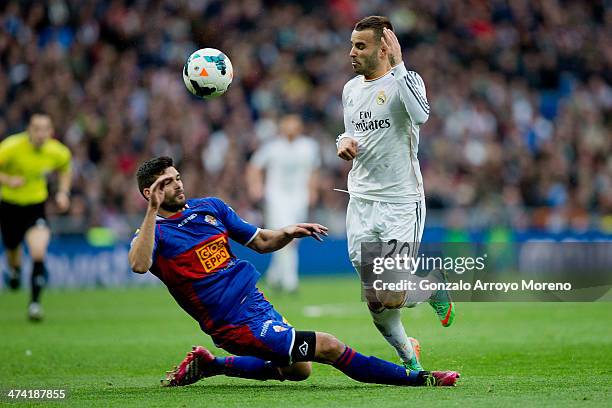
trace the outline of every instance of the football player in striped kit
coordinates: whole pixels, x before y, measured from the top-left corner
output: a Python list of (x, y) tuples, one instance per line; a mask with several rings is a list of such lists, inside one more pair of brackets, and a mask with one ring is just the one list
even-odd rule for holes
[[(340, 158), (353, 162), (348, 178), (348, 191), (350, 195), (346, 219), (349, 257), (358, 274), (361, 269), (361, 243), (398, 241), (410, 243), (410, 256), (416, 256), (423, 232), (425, 213), (423, 181), (417, 156), (420, 126), (428, 120), (430, 109), (423, 80), (416, 72), (407, 70), (402, 59), (401, 47), (388, 18), (380, 16), (369, 16), (358, 22), (352, 31), (350, 57), (356, 76), (345, 84), (342, 97), (345, 131), (337, 140), (337, 153)], [(374, 323), (385, 339), (395, 348), (405, 367), (414, 370), (422, 369), (418, 359), (419, 345), (416, 340), (407, 336), (400, 317), (400, 308), (414, 306), (416, 301), (408, 291), (376, 291), (369, 282), (363, 281), (365, 294)], [(454, 318), (454, 305), (446, 293), (432, 293), (426, 295), (444, 327), (450, 326)]]

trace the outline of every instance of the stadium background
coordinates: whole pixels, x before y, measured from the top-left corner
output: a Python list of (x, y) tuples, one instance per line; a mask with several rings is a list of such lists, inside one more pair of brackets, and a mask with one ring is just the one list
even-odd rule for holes
[[(331, 189), (345, 186), (349, 165), (335, 156), (334, 137), (342, 131), (341, 93), (344, 82), (353, 75), (348, 56), (351, 27), (359, 17), (374, 13), (390, 15), (404, 50), (404, 61), (424, 77), (433, 113), (422, 129), (420, 155), (426, 188), (428, 212), (425, 240), (510, 240), (535, 234), (562, 239), (568, 236), (589, 239), (612, 232), (612, 140), (611, 136), (612, 80), (612, 10), (606, 1), (350, 1), (346, 0), (314, 1), (71, 1), (57, 0), (45, 2), (9, 1), (0, 6), (0, 139), (25, 128), (30, 110), (41, 108), (52, 114), (58, 136), (74, 153), (74, 185), (70, 213), (58, 215), (51, 201), (48, 205), (55, 236), (50, 259), (51, 283), (64, 285), (76, 269), (87, 275), (78, 265), (99, 265), (99, 273), (90, 273), (90, 283), (118, 267), (127, 272), (121, 258), (146, 205), (135, 187), (134, 172), (140, 162), (154, 155), (170, 155), (178, 161), (189, 196), (214, 195), (227, 200), (246, 220), (262, 225), (261, 203), (249, 201), (243, 176), (246, 164), (255, 149), (275, 134), (276, 120), (287, 111), (303, 115), (307, 133), (320, 143), (322, 163), (318, 202), (312, 207), (310, 219), (329, 225), (336, 240), (325, 265), (301, 264), (302, 273), (350, 270), (342, 244), (346, 196)], [(236, 71), (232, 88), (224, 97), (204, 102), (189, 96), (180, 77), (183, 61), (193, 50), (206, 46), (222, 49), (231, 57)], [(71, 254), (102, 254), (102, 258), (75, 257)], [(301, 248), (311, 260), (311, 249)]]

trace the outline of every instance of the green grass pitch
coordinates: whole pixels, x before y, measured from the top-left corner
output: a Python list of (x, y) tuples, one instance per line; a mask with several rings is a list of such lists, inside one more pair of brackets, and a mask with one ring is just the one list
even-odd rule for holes
[[(443, 329), (428, 304), (403, 311), (403, 319), (408, 332), (421, 341), (423, 366), (430, 369), (455, 369), (463, 374), (459, 386), (454, 388), (419, 388), (364, 385), (353, 381), (331, 367), (315, 364), (311, 379), (298, 383), (263, 382), (222, 377), (210, 378), (188, 387), (165, 389), (158, 385), (164, 371), (180, 361), (193, 344), (201, 344), (220, 354), (210, 340), (176, 304), (162, 286), (145, 288), (74, 291), (48, 291), (43, 298), (47, 318), (42, 324), (31, 324), (25, 321), (27, 294), (0, 293), (0, 389), (23, 388), (67, 389), (70, 397), (59, 403), (43, 402), (39, 404), (97, 407), (115, 406), (296, 407), (344, 407), (496, 406), (603, 406), (612, 402), (612, 309), (609, 303), (459, 303), (454, 327)], [(359, 301), (357, 281), (351, 278), (305, 279), (297, 296), (266, 294), (278, 310), (294, 325), (303, 330), (328, 331), (361, 352), (396, 361), (395, 354), (373, 327), (365, 305)]]

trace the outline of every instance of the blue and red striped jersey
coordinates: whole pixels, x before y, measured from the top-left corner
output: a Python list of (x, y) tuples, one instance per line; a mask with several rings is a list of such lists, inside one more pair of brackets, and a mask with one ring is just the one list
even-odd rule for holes
[(150, 271), (164, 283), (180, 306), (199, 322), (204, 331), (208, 332), (221, 325), (231, 322), (239, 313), (241, 305), (247, 295), (256, 289), (256, 283), (260, 275), (253, 265), (234, 256), (230, 247), (230, 238), (243, 245), (248, 245), (258, 232), (258, 228), (244, 221), (228, 205), (218, 198), (187, 199), (185, 210), (167, 218), (157, 217), (155, 232), (155, 243)]

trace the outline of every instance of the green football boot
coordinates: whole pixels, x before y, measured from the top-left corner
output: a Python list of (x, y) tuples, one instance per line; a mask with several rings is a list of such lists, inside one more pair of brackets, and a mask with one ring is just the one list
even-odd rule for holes
[(414, 352), (411, 361), (407, 362), (403, 362), (403, 367), (411, 371), (424, 371), (424, 370), (420, 363), (420, 346), (419, 342), (415, 338), (409, 337)]
[(437, 291), (435, 295), (429, 300), (429, 303), (436, 313), (443, 327), (447, 327), (451, 326), (454, 320), (455, 316), (455, 306), (450, 297), (447, 291)]

